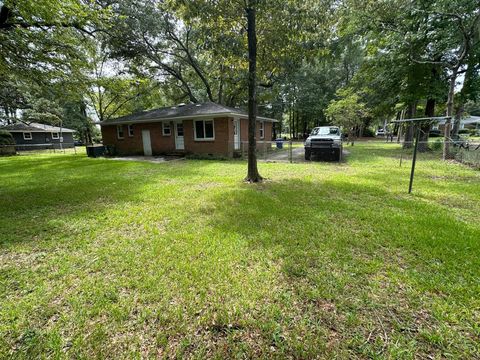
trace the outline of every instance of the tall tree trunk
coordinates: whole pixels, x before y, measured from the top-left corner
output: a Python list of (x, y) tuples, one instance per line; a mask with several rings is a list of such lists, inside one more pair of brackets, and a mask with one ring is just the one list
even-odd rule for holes
[(290, 105), (289, 110), (289, 127), (290, 139), (292, 139), (293, 130), (292, 129), (293, 123), (292, 112), (292, 108)]
[(249, 69), (248, 84), (248, 91), (249, 95), (248, 104), (248, 113), (249, 117), (248, 136), (249, 143), (248, 148), (248, 169), (247, 176), (245, 180), (249, 182), (259, 182), (263, 180), (258, 171), (256, 152), (256, 123), (257, 109), (256, 86), (256, 59), (257, 53), (256, 22), (256, 6), (257, 0), (249, 0), (247, 10), (246, 8), (248, 28), (247, 30), (248, 42)]
[(462, 88), (459, 93), (457, 99), (457, 104), (458, 105), (454, 106), (455, 110), (455, 117), (453, 125), (452, 134), (452, 138), (457, 138), (461, 123), (461, 119), (465, 110), (466, 93), (468, 88), (465, 84), (469, 84), (474, 76), (475, 67), (473, 64), (469, 63), (462, 86)]
[[(413, 124), (408, 124), (405, 133), (403, 148), (410, 148), (413, 146), (414, 126)], [(409, 104), (405, 116), (407, 119), (411, 119), (415, 117), (416, 115), (416, 111), (417, 103), (416, 101), (414, 102)]]
[(452, 138), (458, 138), (458, 134), (460, 129), (461, 119), (463, 115), (465, 109), (464, 108), (464, 104), (460, 99), (460, 101), (457, 106), (455, 112), (455, 117), (452, 130)]
[(224, 79), (223, 72), (224, 68), (223, 65), (224, 64), (220, 65), (220, 77), (218, 95), (218, 102), (219, 104), (223, 104), (223, 89)]
[[(418, 149), (419, 152), (426, 152), (428, 149), (428, 145), (429, 133), (431, 129), (431, 123), (429, 122), (425, 123), (420, 126), (420, 135)], [(428, 117), (434, 117), (436, 100), (432, 98), (428, 98), (426, 103), (425, 112), (425, 116)]]
[(444, 134), (443, 160), (447, 160), (450, 156), (450, 142), (451, 120), (453, 115), (454, 105), (454, 95), (455, 85), (458, 73), (459, 66), (453, 69), (452, 74), (450, 80), (448, 96), (447, 103), (447, 117), (445, 125)]
[(291, 138), (292, 140), (295, 139), (295, 108), (293, 108), (292, 111), (292, 136)]

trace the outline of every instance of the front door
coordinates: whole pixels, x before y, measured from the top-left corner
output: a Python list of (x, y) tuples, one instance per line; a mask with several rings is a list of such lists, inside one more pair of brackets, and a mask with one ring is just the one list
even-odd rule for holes
[(142, 130), (143, 152), (144, 151), (144, 156), (152, 156), (151, 139), (149, 130)]
[(175, 144), (176, 150), (183, 150), (185, 149), (184, 142), (184, 133), (183, 122), (181, 121), (177, 122), (175, 122)]
[(238, 119), (234, 119), (233, 124), (234, 122), (234, 150), (240, 150), (240, 120)]

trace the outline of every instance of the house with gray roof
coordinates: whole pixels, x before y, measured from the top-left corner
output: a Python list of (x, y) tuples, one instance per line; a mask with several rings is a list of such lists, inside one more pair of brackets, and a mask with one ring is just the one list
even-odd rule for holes
[[(211, 102), (197, 104), (183, 104), (146, 111), (100, 122), (104, 146), (108, 147), (110, 152), (122, 155), (143, 155), (147, 156), (174, 153), (211, 155), (231, 157), (236, 153), (245, 150), (248, 139), (248, 116), (246, 112), (236, 108), (229, 107)], [(256, 126), (256, 138), (258, 147), (269, 147), (272, 139), (273, 125), (277, 120), (270, 118), (258, 116)]]
[(62, 127), (62, 128), (45, 124), (35, 123), (29, 123), (17, 122), (17, 123), (4, 126), (0, 126), (0, 128), (11, 133), (15, 141), (17, 151), (27, 150), (50, 149), (59, 149), (61, 145), (63, 148), (70, 148), (74, 147), (74, 141), (73, 136), (74, 130)]

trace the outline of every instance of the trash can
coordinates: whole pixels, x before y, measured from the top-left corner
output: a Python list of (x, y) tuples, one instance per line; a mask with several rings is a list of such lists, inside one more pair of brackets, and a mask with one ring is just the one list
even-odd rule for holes
[(87, 156), (95, 158), (98, 157), (105, 155), (105, 146), (101, 145), (91, 145), (86, 147)]
[(283, 149), (283, 140), (282, 138), (278, 138), (274, 141), (276, 141), (276, 145), (277, 149)]

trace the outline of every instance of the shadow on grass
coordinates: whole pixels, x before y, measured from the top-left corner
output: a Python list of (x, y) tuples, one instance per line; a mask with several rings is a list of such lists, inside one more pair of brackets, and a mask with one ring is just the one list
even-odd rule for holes
[[(413, 198), (400, 197), (382, 190), (376, 185), (365, 185), (336, 179), (319, 182), (309, 182), (296, 179), (291, 181), (271, 182), (255, 186), (244, 186), (225, 193), (213, 200), (216, 209), (211, 219), (211, 224), (223, 232), (235, 234), (247, 240), (252, 248), (261, 247), (272, 249), (283, 265), (285, 275), (292, 278), (307, 276), (308, 268), (328, 270), (330, 262), (341, 259), (346, 269), (354, 274), (375, 262), (384, 262), (384, 258), (395, 259), (394, 264), (399, 265), (397, 259), (427, 286), (448, 291), (455, 288), (455, 282), (468, 276), (472, 286), (476, 277), (475, 273), (480, 267), (480, 261), (476, 255), (480, 249), (480, 244), (477, 240), (478, 230), (475, 226), (467, 226), (455, 220), (447, 208), (437, 204), (420, 202)], [(443, 277), (444, 283), (430, 283), (432, 274)], [(465, 287), (465, 291), (473, 294), (479, 286)], [(386, 269), (392, 264), (384, 263)]]
[(0, 196), (2, 203), (0, 210), (0, 224), (4, 235), (0, 240), (0, 244), (23, 241), (27, 242), (49, 234), (48, 221), (77, 213), (86, 216), (102, 215), (110, 206), (141, 199), (142, 195), (141, 189), (152, 184), (152, 177), (159, 184), (169, 187), (176, 186), (176, 182), (195, 181), (193, 180), (206, 174), (202, 169), (209, 162), (199, 161), (188, 163), (147, 164), (131, 161), (119, 162), (102, 159), (91, 159), (84, 157), (64, 155), (50, 157), (12, 158), (7, 161), (0, 162)]
[[(327, 313), (334, 311), (331, 327), (344, 336), (343, 341), (354, 347), (360, 354), (365, 347), (366, 329), (386, 327), (388, 332), (395, 334), (401, 343), (416, 342), (417, 353), (427, 354), (432, 351), (457, 351), (462, 354), (463, 342), (473, 344), (473, 338), (462, 333), (475, 325), (475, 316), (463, 320), (464, 330), (458, 331), (448, 325), (442, 329), (432, 313), (434, 304), (441, 309), (450, 308), (452, 318), (461, 317), (461, 311), (474, 307), (475, 297), (480, 289), (478, 284), (479, 258), (478, 228), (457, 222), (447, 209), (441, 206), (398, 197), (378, 188), (337, 179), (318, 182), (295, 180), (268, 183), (237, 188), (212, 200), (216, 210), (211, 217), (211, 225), (226, 234), (244, 239), (253, 252), (270, 254), (281, 267), (282, 278), (277, 279), (280, 285), (298, 299), (295, 303), (307, 313), (320, 306), (319, 321), (324, 321)], [(443, 339), (441, 343), (429, 342), (416, 333), (400, 333), (398, 328), (417, 329), (424, 327)], [(383, 341), (374, 343), (375, 353), (383, 353), (388, 345)], [(422, 321), (417, 318), (423, 313), (429, 314)], [(352, 315), (353, 322), (346, 319)]]

